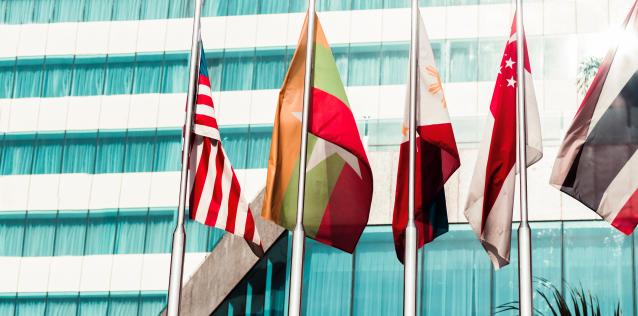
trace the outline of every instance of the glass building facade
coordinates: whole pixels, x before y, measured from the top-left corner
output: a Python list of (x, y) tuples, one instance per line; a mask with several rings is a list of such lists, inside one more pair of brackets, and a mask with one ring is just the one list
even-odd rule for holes
[[(0, 315), (156, 315), (165, 307), (172, 232), (176, 216), (184, 104), (187, 86), (192, 8), (192, 0), (1, 0), (0, 5), (0, 249)], [(405, 94), (409, 44), (409, 0), (317, 0), (317, 7), (375, 173), (374, 201), (370, 224), (352, 256), (308, 239), (304, 280), (304, 315), (397, 315), (401, 313), (403, 270), (394, 253), (390, 224), (396, 163)], [(633, 0), (525, 0), (526, 30), (532, 71), (542, 122), (546, 157), (530, 170), (530, 210), (533, 232), (534, 276), (550, 282), (563, 292), (580, 285), (598, 298), (605, 314), (619, 303), (624, 315), (637, 315), (635, 236), (623, 236), (593, 216), (590, 212), (546, 185), (556, 149), (581, 97), (576, 86), (579, 62), (605, 55), (611, 32), (622, 20)], [(450, 181), (448, 203), (451, 231), (419, 252), (419, 313), (423, 315), (491, 315), (499, 305), (517, 300), (516, 235), (512, 241), (512, 264), (495, 272), (461, 213), (499, 63), (509, 31), (513, 10), (510, 0), (420, 0), (421, 8), (442, 78), (463, 166)], [(203, 0), (202, 33), (223, 144), (249, 198), (256, 196), (264, 183), (277, 95), (296, 45), (306, 0)], [(291, 238), (284, 234), (211, 314), (216, 315), (284, 315), (286, 310)], [(224, 236), (224, 232), (187, 221), (186, 281)], [(538, 294), (534, 305), (542, 312), (548, 312)]]

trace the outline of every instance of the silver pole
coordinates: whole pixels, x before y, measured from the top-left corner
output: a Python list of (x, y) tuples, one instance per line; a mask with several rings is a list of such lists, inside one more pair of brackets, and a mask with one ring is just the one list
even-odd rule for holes
[(409, 166), (408, 221), (405, 234), (404, 269), (404, 316), (412, 316), (416, 315), (417, 262), (417, 230), (414, 219), (415, 207), (415, 180), (416, 142), (415, 138), (416, 132), (417, 75), (418, 41), (418, 0), (412, 0), (411, 13), (411, 37), (410, 54), (409, 58), (410, 62), (410, 100), (409, 123)]
[(519, 249), (518, 253), (519, 275), (519, 311), (521, 316), (533, 316), (532, 285), (531, 239), (531, 230), (528, 221), (527, 186), (527, 170), (526, 147), (527, 134), (526, 121), (525, 73), (524, 37), (523, 22), (523, 11), (522, 0), (516, 0), (516, 27), (517, 63), (517, 131), (518, 159), (520, 194), (520, 214), (521, 220), (518, 231), (518, 235)]
[(298, 194), (296, 222), (292, 238), (292, 250), (290, 283), (288, 313), (289, 316), (297, 316), (301, 315), (304, 252), (305, 244), (305, 234), (303, 224), (304, 202), (306, 170), (306, 166), (309, 110), (311, 103), (312, 76), (314, 60), (315, 24), (315, 0), (308, 0), (308, 19), (304, 87), (304, 91), (301, 136), (300, 161), (298, 185)]
[(178, 316), (180, 312), (180, 305), (185, 246), (185, 236), (184, 222), (187, 188), (187, 182), (189, 146), (191, 139), (193, 104), (194, 104), (198, 74), (200, 46), (199, 45), (201, 0), (195, 0), (195, 5), (189, 73), (189, 82), (187, 100), (187, 105), (185, 122), (184, 143), (182, 153), (182, 162), (177, 220), (176, 226), (173, 235), (170, 271), (168, 297), (167, 316)]

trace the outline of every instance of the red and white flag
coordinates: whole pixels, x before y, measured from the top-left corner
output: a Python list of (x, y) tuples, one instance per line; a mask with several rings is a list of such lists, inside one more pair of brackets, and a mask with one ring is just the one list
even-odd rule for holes
[[(486, 124), (486, 130), (480, 147), (465, 209), (465, 215), (489, 256), (495, 268), (498, 269), (510, 263), (510, 250), (517, 156), (516, 149), (516, 116), (517, 72), (516, 25), (514, 21), (505, 49), (496, 81)], [(527, 122), (527, 167), (536, 162), (542, 157), (542, 147), (539, 117), (527, 49), (527, 44), (523, 35), (525, 60), (524, 68)]]
[(241, 237), (261, 249), (261, 241), (255, 225), (254, 219), (248, 203), (229, 160), (223, 149), (213, 104), (210, 81), (206, 66), (203, 48), (200, 54), (199, 77), (196, 102), (194, 112), (193, 141), (190, 146), (189, 161), (190, 207), (190, 218), (204, 224), (222, 229)]
[[(460, 166), (460, 160), (450, 119), (439, 73), (435, 66), (435, 60), (425, 26), (419, 13), (419, 41), (417, 64), (418, 71), (417, 80), (416, 150), (415, 173), (415, 220), (417, 228), (417, 247), (420, 248), (437, 237), (448, 231), (448, 221), (444, 185), (448, 179)], [(397, 256), (403, 262), (405, 243), (405, 230), (407, 226), (408, 215), (409, 141), (408, 133), (409, 125), (409, 94), (406, 103), (403, 126), (403, 140), (400, 147), (400, 152), (397, 179), (397, 183), (392, 225)]]

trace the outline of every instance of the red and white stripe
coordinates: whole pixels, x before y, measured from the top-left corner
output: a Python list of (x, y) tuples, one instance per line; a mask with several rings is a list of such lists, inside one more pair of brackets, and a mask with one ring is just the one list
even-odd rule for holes
[(212, 99), (212, 94), (210, 82), (208, 77), (200, 72), (199, 76), (198, 93), (195, 108), (193, 133), (217, 140), (221, 140)]

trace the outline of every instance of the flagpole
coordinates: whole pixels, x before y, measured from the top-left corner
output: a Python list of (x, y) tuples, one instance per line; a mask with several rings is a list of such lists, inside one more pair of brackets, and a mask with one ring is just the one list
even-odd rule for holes
[(303, 224), (306, 166), (308, 130), (309, 110), (311, 103), (312, 75), (313, 70), (314, 58), (315, 26), (315, 0), (308, 0), (308, 20), (305, 65), (304, 90), (302, 116), (300, 155), (296, 222), (292, 237), (292, 253), (289, 295), (288, 316), (297, 316), (301, 315), (302, 289), (303, 279), (303, 271), (305, 240), (305, 234)]
[(533, 316), (532, 285), (531, 239), (531, 230), (528, 221), (527, 184), (527, 169), (526, 148), (527, 140), (525, 82), (525, 71), (524, 67), (525, 63), (523, 23), (523, 11), (522, 0), (516, 0), (516, 29), (517, 61), (517, 131), (518, 159), (520, 194), (520, 215), (521, 219), (518, 231), (518, 239), (519, 247), (518, 251), (519, 279), (519, 312), (521, 316)]
[(415, 178), (416, 144), (415, 136), (416, 134), (416, 109), (417, 77), (418, 28), (418, 0), (412, 0), (411, 5), (411, 39), (410, 54), (409, 58), (410, 62), (410, 101), (409, 124), (409, 172), (408, 205), (408, 221), (405, 233), (404, 278), (404, 316), (416, 316), (417, 260), (417, 231), (414, 218), (415, 208)]
[(186, 235), (185, 234), (184, 223), (187, 188), (188, 157), (189, 153), (189, 145), (191, 142), (193, 106), (195, 97), (198, 72), (200, 47), (199, 45), (201, 0), (194, 0), (195, 4), (189, 72), (189, 80), (185, 123), (184, 132), (184, 141), (182, 151), (182, 164), (180, 181), (179, 200), (176, 226), (173, 235), (170, 270), (168, 297), (167, 316), (178, 316), (180, 312), (180, 306)]

